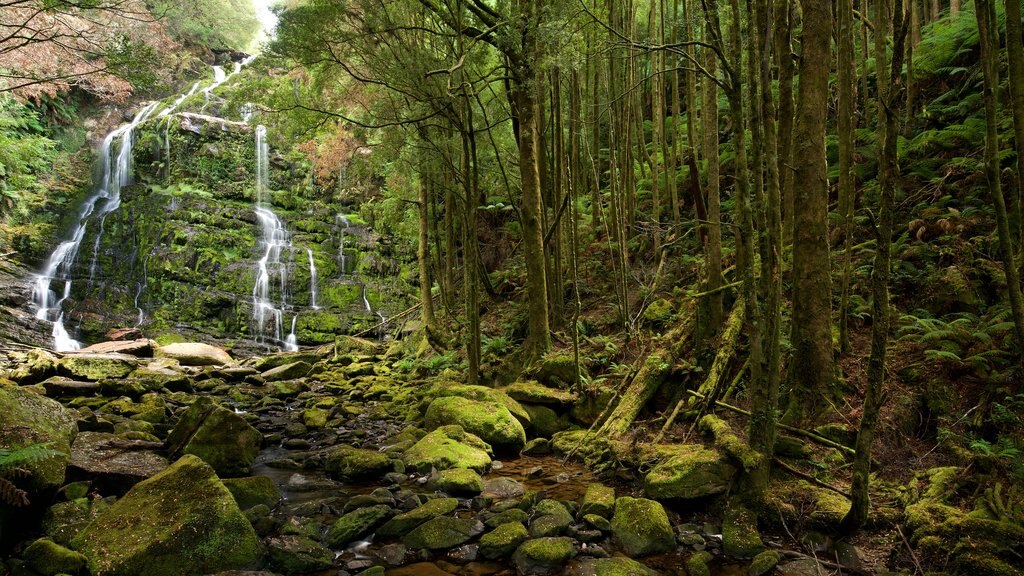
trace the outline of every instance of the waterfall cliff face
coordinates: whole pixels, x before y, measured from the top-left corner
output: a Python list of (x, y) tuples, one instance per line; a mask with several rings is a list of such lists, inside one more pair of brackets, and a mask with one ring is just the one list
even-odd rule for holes
[(242, 62), (229, 74), (217, 69), (179, 95), (142, 107), (128, 123), (107, 135), (100, 148), (96, 185), (69, 221), (67, 233), (33, 279), (33, 311), (60, 350), (74, 350), (80, 342), (100, 340), (109, 329), (137, 326), (149, 337), (170, 334), (231, 339), (236, 345), (276, 349), (331, 342), (337, 334), (358, 332), (379, 323), (381, 317), (408, 307), (413, 290), (397, 278), (388, 256), (379, 254), (380, 239), (358, 218), (358, 206), (341, 206), (308, 190), (308, 168), (272, 148), (266, 128), (189, 110), (216, 112), (231, 118), (261, 120), (253, 105), (233, 109), (221, 98), (247, 62)]

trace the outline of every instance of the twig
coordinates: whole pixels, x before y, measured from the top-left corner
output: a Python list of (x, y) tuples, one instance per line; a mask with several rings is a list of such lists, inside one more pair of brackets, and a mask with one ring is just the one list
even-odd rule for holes
[(900, 525), (897, 523), (896, 528), (912, 559), (915, 565), (916, 570), (915, 574), (923, 574), (925, 573), (921, 566), (920, 562), (911, 546), (909, 542), (902, 531)]
[(844, 496), (848, 496), (848, 491), (844, 491), (838, 488), (790, 466), (777, 457), (773, 458), (774, 463), (778, 465), (786, 471), (796, 476), (806, 480), (818, 486), (832, 491)]

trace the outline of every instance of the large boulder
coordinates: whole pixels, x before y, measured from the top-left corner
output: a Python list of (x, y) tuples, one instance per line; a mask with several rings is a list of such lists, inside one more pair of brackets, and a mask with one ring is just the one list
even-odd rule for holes
[(351, 542), (368, 535), (394, 515), (394, 510), (389, 506), (382, 504), (357, 509), (342, 516), (332, 525), (326, 536), (326, 541), (329, 546), (336, 548), (340, 548)]
[(329, 450), (325, 455), (324, 462), (326, 472), (333, 477), (340, 480), (353, 481), (376, 479), (391, 471), (393, 467), (391, 460), (386, 454), (376, 451), (356, 448), (345, 445), (339, 445)]
[(198, 343), (173, 343), (161, 347), (156, 351), (159, 356), (167, 357), (177, 360), (182, 366), (220, 366), (234, 363), (232, 357), (222, 349), (208, 344)]
[(423, 397), (427, 404), (421, 409), (425, 410), (433, 400), (444, 397), (451, 397), (455, 396), (473, 400), (492, 402), (500, 404), (508, 409), (520, 422), (524, 426), (529, 426), (531, 417), (528, 412), (520, 403), (509, 396), (502, 390), (485, 386), (460, 384), (449, 381), (444, 381), (430, 388)]
[(520, 545), (513, 555), (513, 560), (519, 573), (524, 575), (545, 574), (550, 574), (561, 570), (576, 553), (571, 539), (566, 537), (546, 537), (529, 540)]
[(522, 403), (561, 406), (571, 406), (578, 398), (578, 394), (563, 390), (545, 386), (535, 381), (519, 381), (501, 389), (512, 398)]
[(687, 447), (655, 466), (646, 476), (644, 485), (646, 494), (654, 499), (693, 499), (722, 494), (728, 491), (737, 470), (716, 451), (697, 447)]
[(477, 520), (454, 518), (446, 516), (439, 516), (424, 523), (412, 530), (402, 538), (403, 544), (413, 549), (420, 549), (437, 550), (453, 548), (460, 545), (482, 533), (484, 529), (483, 523)]
[(77, 431), (76, 414), (63, 407), (60, 403), (26, 389), (13, 386), (0, 386), (0, 449), (15, 450), (43, 443), (47, 444), (50, 451), (48, 455), (18, 465), (29, 472), (28, 478), (19, 481), (19, 485), (31, 491), (45, 491), (59, 488), (64, 482), (66, 469), (71, 453), (71, 445)]
[(137, 483), (153, 476), (165, 469), (169, 462), (155, 451), (132, 449), (123, 440), (114, 434), (98, 432), (81, 432), (76, 438), (72, 447), (69, 469), (69, 475), (76, 478), (91, 479), (104, 489), (116, 492), (124, 492)]
[(674, 550), (676, 545), (675, 537), (666, 513), (661, 504), (652, 500), (624, 496), (617, 499), (611, 525), (614, 540), (626, 555), (632, 557), (649, 555)]
[(201, 397), (194, 402), (182, 416), (169, 435), (166, 442), (170, 455), (192, 454), (201, 458), (213, 467), (221, 476), (243, 476), (249, 473), (253, 461), (258, 454), (262, 441), (262, 435), (241, 416), (216, 404), (207, 397)]
[(243, 570), (257, 567), (262, 557), (260, 543), (252, 527), (239, 509), (234, 499), (210, 466), (195, 456), (186, 455), (159, 474), (134, 486), (128, 493), (86, 527), (72, 542), (72, 546), (88, 557), (90, 573), (114, 576), (145, 574), (149, 576), (169, 576), (209, 574), (229, 570)]
[(304, 377), (308, 375), (312, 368), (310, 364), (304, 361), (297, 361), (270, 369), (262, 373), (261, 376), (266, 382), (272, 382), (290, 380)]
[(499, 525), (492, 531), (480, 537), (479, 552), (483, 558), (492, 560), (507, 557), (513, 553), (519, 546), (529, 538), (528, 530), (519, 522), (508, 522)]
[(89, 346), (81, 350), (81, 352), (99, 354), (125, 354), (137, 357), (152, 357), (156, 346), (155, 342), (150, 339), (143, 339), (100, 342)]
[(458, 505), (458, 500), (454, 498), (435, 498), (407, 512), (395, 516), (379, 528), (377, 532), (380, 536), (397, 537), (405, 534), (420, 525), (434, 518), (447, 515), (454, 512)]
[(524, 428), (505, 406), (497, 403), (472, 400), (460, 397), (443, 397), (435, 400), (429, 405), (425, 418), (425, 424), (428, 429), (450, 424), (458, 424), (468, 432), (477, 436), (499, 451), (510, 452), (517, 452), (525, 446), (526, 437)]
[(460, 425), (450, 425), (441, 427), (429, 433), (407, 450), (403, 456), (404, 463), (409, 467), (421, 473), (427, 473), (433, 468), (440, 470), (452, 468), (468, 468), (483, 474), (491, 464), (491, 447), (478, 437), (466, 432)]
[(132, 372), (139, 365), (136, 357), (124, 354), (73, 353), (67, 355), (59, 362), (59, 372), (72, 378), (96, 381), (111, 378), (123, 378)]

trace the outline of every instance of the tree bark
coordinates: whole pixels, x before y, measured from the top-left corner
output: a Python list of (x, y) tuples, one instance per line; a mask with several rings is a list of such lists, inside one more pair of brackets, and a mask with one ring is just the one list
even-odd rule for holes
[(840, 308), (839, 312), (840, 332), (840, 351), (845, 354), (850, 353), (849, 326), (850, 289), (852, 266), (852, 234), (855, 188), (854, 158), (855, 146), (855, 97), (856, 79), (854, 63), (853, 0), (839, 0), (837, 8), (838, 24), (838, 88), (839, 92), (838, 115), (839, 147), (839, 199), (844, 251)]
[(797, 120), (794, 141), (795, 180), (801, 185), (794, 187), (793, 299), (792, 333), (791, 340), (794, 350), (790, 371), (790, 393), (788, 415), (793, 421), (802, 422), (817, 409), (821, 398), (831, 393), (833, 385), (833, 353), (831, 327), (831, 287), (828, 233), (828, 187), (825, 143), (828, 90), (831, 56), (832, 16), (830, 3), (816, 0), (803, 0), (803, 28)]
[(1011, 239), (1016, 249), (1020, 251), (1022, 247), (1022, 194), (1021, 189), (1024, 185), (1024, 40), (1021, 23), (1021, 8), (1019, 0), (1004, 0), (1006, 17), (1006, 40), (1010, 88), (1016, 156), (1016, 186), (1012, 187), (1008, 200), (1008, 213)]

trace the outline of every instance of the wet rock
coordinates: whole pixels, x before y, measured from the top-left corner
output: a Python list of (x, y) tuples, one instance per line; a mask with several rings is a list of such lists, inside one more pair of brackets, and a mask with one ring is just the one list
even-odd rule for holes
[(290, 535), (269, 538), (266, 543), (269, 567), (286, 575), (307, 573), (326, 569), (333, 565), (334, 559), (334, 553), (313, 540), (304, 536)]
[(420, 473), (427, 473), (433, 468), (440, 470), (452, 468), (467, 468), (482, 473), (486, 470), (491, 461), (489, 445), (478, 437), (465, 431), (460, 425), (451, 425), (440, 427), (422, 438), (405, 452), (403, 459), (406, 465)]
[(606, 518), (610, 518), (614, 512), (615, 508), (615, 489), (598, 483), (594, 483), (589, 485), (585, 494), (583, 500), (580, 510), (580, 515), (594, 514)]
[(436, 489), (451, 495), (471, 496), (480, 493), (484, 487), (483, 481), (479, 474), (472, 470), (461, 468), (455, 468), (446, 470), (440, 472), (435, 482)]
[(377, 451), (360, 449), (345, 445), (341, 445), (328, 450), (324, 460), (325, 469), (330, 476), (342, 480), (356, 481), (379, 478), (393, 469), (391, 459), (385, 454)]
[(748, 576), (762, 576), (772, 571), (777, 565), (781, 558), (780, 554), (776, 551), (772, 550), (766, 550), (754, 557), (747, 570)]
[(524, 542), (529, 538), (528, 531), (521, 522), (508, 522), (497, 526), (494, 530), (482, 536), (479, 542), (479, 553), (481, 557), (488, 559), (495, 560), (508, 557)]
[(131, 356), (148, 358), (153, 356), (156, 343), (148, 339), (142, 338), (142, 339), (101, 342), (94, 344), (82, 349), (80, 352), (84, 353), (103, 354), (126, 354)]
[(503, 524), (515, 522), (524, 524), (528, 522), (529, 518), (529, 514), (524, 510), (517, 508), (512, 508), (492, 515), (485, 520), (485, 525), (490, 528), (495, 528)]
[(32, 492), (54, 490), (64, 483), (65, 473), (71, 452), (71, 444), (76, 432), (76, 414), (55, 401), (24, 388), (0, 385), (0, 418), (4, 424), (0, 428), (0, 447), (9, 450), (15, 450), (46, 442), (51, 452), (44, 457), (35, 459), (21, 466), (31, 474), (18, 484)]
[(157, 355), (174, 359), (184, 366), (219, 366), (232, 364), (233, 360), (227, 352), (220, 348), (205, 343), (175, 343), (160, 347), (157, 351)]
[(440, 516), (427, 521), (411, 531), (403, 537), (402, 541), (408, 548), (435, 550), (452, 548), (468, 541), (483, 532), (484, 527), (482, 523), (476, 520)]
[(722, 530), (723, 550), (726, 555), (736, 558), (752, 558), (764, 550), (764, 545), (757, 530), (757, 517), (755, 513), (743, 506), (734, 503), (730, 505), (726, 512), (723, 523)]
[(431, 519), (449, 514), (457, 508), (458, 500), (454, 498), (434, 498), (408, 512), (395, 516), (389, 520), (378, 530), (378, 535), (392, 537), (402, 536), (418, 526)]
[(518, 452), (525, 444), (526, 439), (524, 427), (511, 413), (507, 408), (497, 403), (477, 401), (459, 397), (443, 397), (433, 401), (428, 408), (424, 421), (427, 428), (431, 429), (450, 424), (460, 425), (467, 432), (477, 436), (499, 451)]
[(393, 543), (381, 547), (374, 552), (375, 557), (383, 563), (389, 566), (394, 567), (402, 566), (406, 561), (408, 550), (406, 546), (400, 543)]
[(535, 381), (519, 381), (501, 389), (512, 398), (522, 403), (556, 406), (570, 406), (575, 403), (578, 398), (577, 394), (555, 388), (549, 388)]
[(385, 488), (378, 488), (367, 494), (354, 495), (346, 504), (343, 511), (347, 512), (359, 508), (384, 504), (392, 507), (395, 503), (394, 495), (390, 491)]
[(195, 401), (182, 416), (167, 438), (168, 451), (173, 455), (184, 454), (192, 454), (200, 457), (214, 468), (218, 474), (225, 476), (242, 476), (248, 474), (253, 461), (258, 454), (262, 441), (262, 435), (241, 416), (216, 404), (207, 397), (201, 397)]
[(233, 478), (224, 479), (223, 482), (235, 499), (241, 510), (245, 510), (261, 504), (272, 508), (280, 501), (281, 495), (275, 483), (271, 478), (264, 476), (253, 476), (249, 477)]
[(534, 508), (534, 518), (529, 527), (531, 537), (537, 538), (562, 535), (573, 522), (572, 516), (563, 504), (555, 500), (547, 499), (538, 503)]
[(55, 376), (42, 382), (42, 385), (46, 391), (47, 396), (54, 398), (66, 398), (90, 395), (97, 393), (100, 389), (100, 384), (96, 382), (92, 382), (70, 379), (65, 377)]
[(731, 486), (736, 469), (723, 458), (717, 451), (696, 447), (681, 447), (680, 452), (655, 466), (645, 478), (644, 487), (646, 493), (649, 497), (657, 499), (692, 499), (726, 493)]
[(224, 570), (254, 568), (260, 563), (262, 552), (255, 532), (211, 467), (195, 456), (186, 455), (161, 473), (136, 485), (124, 496), (87, 526), (71, 543), (89, 559), (90, 573), (115, 575), (146, 574), (150, 576), (169, 576), (212, 573)]
[(613, 536), (616, 542), (625, 553), (632, 557), (666, 552), (675, 549), (675, 538), (665, 510), (660, 503), (652, 500), (628, 497), (617, 498), (611, 525)]
[(338, 519), (331, 527), (327, 534), (326, 539), (327, 544), (333, 548), (340, 548), (371, 533), (394, 515), (394, 510), (388, 505), (376, 505), (355, 510), (346, 514)]
[(551, 453), (550, 441), (546, 438), (533, 438), (535, 439), (528, 440), (520, 454), (529, 456), (536, 455), (545, 455)]
[(519, 498), (525, 494), (525, 486), (521, 483), (510, 478), (499, 477), (499, 478), (488, 479), (484, 483), (483, 495), (498, 499)]
[(548, 537), (529, 540), (520, 545), (513, 555), (513, 560), (520, 574), (529, 575), (549, 574), (560, 570), (573, 556), (575, 552), (571, 539), (564, 537)]
[(817, 576), (827, 571), (817, 561), (812, 558), (804, 558), (778, 565), (777, 572), (780, 576)]
[(569, 572), (573, 576), (658, 576), (658, 572), (635, 560), (623, 557), (614, 558), (600, 558), (584, 560), (573, 565)]
[(87, 560), (84, 555), (64, 547), (47, 538), (43, 538), (33, 542), (24, 550), (22, 557), (26, 565), (41, 576), (55, 576), (59, 574), (79, 574), (86, 566)]
[(138, 365), (138, 360), (132, 356), (121, 354), (105, 354), (71, 353), (63, 357), (58, 366), (59, 373), (72, 378), (96, 381), (111, 378), (123, 378), (132, 372)]
[(264, 381), (269, 382), (275, 382), (288, 380), (292, 380), (305, 377), (310, 373), (312, 367), (309, 363), (302, 361), (298, 361), (273, 368), (262, 373), (261, 376)]
[(461, 564), (465, 564), (476, 560), (479, 552), (479, 546), (474, 544), (466, 544), (449, 551), (447, 555), (447, 558), (454, 562)]
[(96, 432), (81, 432), (77, 436), (73, 445), (68, 474), (73, 477), (93, 479), (100, 487), (113, 492), (122, 493), (141, 481), (156, 475), (169, 465), (168, 460), (153, 450), (141, 449), (113, 434)]
[(709, 552), (701, 551), (688, 558), (686, 562), (686, 567), (687, 573), (691, 576), (710, 576), (711, 572), (708, 563), (714, 558)]

